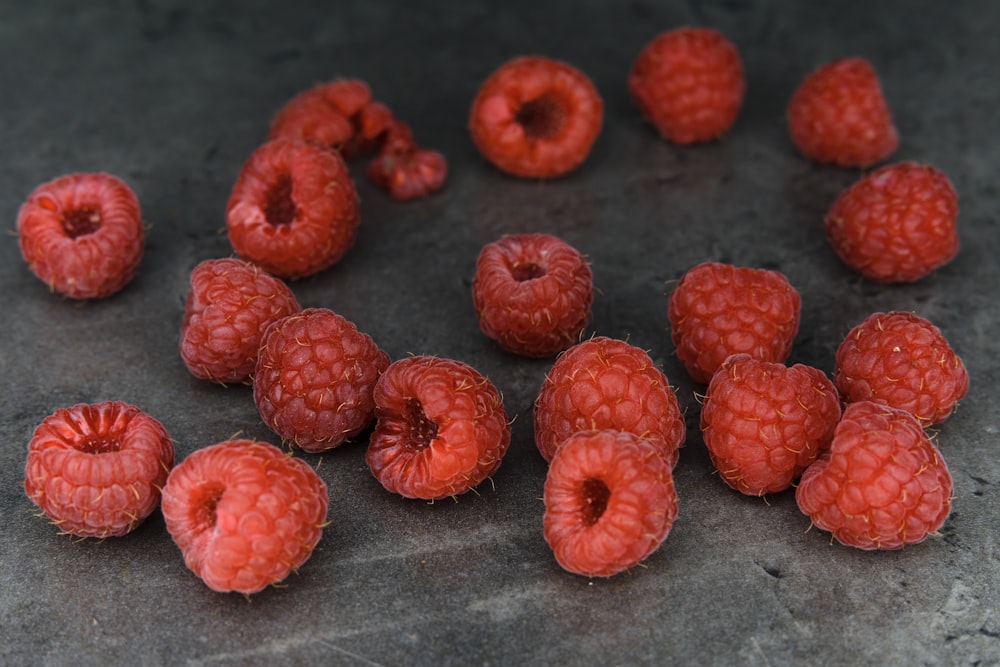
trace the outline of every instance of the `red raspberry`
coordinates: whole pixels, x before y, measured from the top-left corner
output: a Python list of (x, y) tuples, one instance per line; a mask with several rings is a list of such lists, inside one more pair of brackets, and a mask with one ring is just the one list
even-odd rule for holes
[(757, 360), (747, 354), (737, 354), (728, 358), (710, 381), (701, 414), (701, 429), (713, 463), (728, 486), (748, 495), (761, 495), (786, 490), (822, 450), (828, 448), (835, 427), (841, 416), (840, 400), (835, 386), (822, 371), (805, 365), (786, 366), (782, 364)]
[(403, 123), (396, 122), (387, 133), (378, 156), (368, 165), (367, 176), (372, 182), (388, 191), (393, 198), (402, 201), (423, 197), (443, 187), (447, 174), (447, 162), (442, 154), (432, 150), (419, 148), (413, 139), (411, 129)]
[(813, 525), (832, 534), (842, 544), (863, 549), (895, 549), (922, 541), (941, 526), (949, 514), (953, 487), (952, 479), (940, 453), (912, 415), (904, 411), (866, 401), (848, 405), (830, 446), (803, 474), (796, 491), (796, 501), (802, 512), (811, 518)]
[(174, 448), (168, 433), (161, 423), (136, 407), (122, 402), (104, 402), (90, 405), (82, 404), (56, 410), (37, 427), (29, 444), (24, 487), (28, 496), (64, 533), (85, 537), (121, 536), (133, 530), (154, 511), (160, 500), (160, 491), (174, 462)]
[(249, 595), (281, 581), (307, 561), (322, 535), (328, 508), (328, 491), (325, 483), (308, 464), (267, 443), (235, 439), (196, 450), (176, 466), (169, 476), (163, 490), (162, 509), (167, 529), (182, 553), (186, 564), (211, 589), (220, 592), (234, 591)]
[(800, 321), (801, 297), (782, 273), (775, 271), (735, 266), (716, 262), (706, 262), (689, 269), (669, 297), (668, 315), (678, 356), (696, 382), (707, 384), (712, 375), (730, 354), (745, 353), (763, 361), (784, 362), (790, 354)]
[(631, 433), (608, 431), (582, 431), (568, 438), (555, 454), (548, 470), (544, 487), (544, 536), (561, 567), (570, 572), (588, 576), (609, 577), (636, 565), (655, 551), (666, 538), (677, 515), (677, 498), (670, 466), (656, 445)]
[(959, 240), (957, 229), (958, 204), (956, 193), (947, 177), (935, 168), (911, 162), (904, 162), (883, 167), (859, 180), (839, 196), (825, 217), (826, 231), (832, 247), (844, 262), (871, 280), (888, 283), (917, 281), (952, 260), (958, 252)]
[(805, 78), (791, 98), (787, 112), (790, 136), (803, 155), (819, 163), (829, 163), (844, 167), (866, 167), (888, 158), (898, 148), (898, 134), (882, 91), (876, 72), (867, 60), (855, 57), (836, 60), (821, 67)]
[(671, 467), (675, 466), (686, 435), (686, 426), (676, 398), (665, 375), (645, 351), (620, 340), (604, 337), (595, 337), (571, 347), (559, 356), (546, 376), (534, 406), (534, 431), (536, 446), (545, 460), (550, 461), (563, 442), (575, 432), (583, 430), (610, 430), (628, 432), (651, 442), (660, 450)]
[(485, 334), (510, 352), (528, 357), (544, 357), (551, 356), (578, 341), (587, 323), (593, 298), (592, 272), (584, 257), (573, 247), (556, 237), (545, 234), (521, 234), (504, 237), (483, 247), (479, 255), (472, 285), (473, 301), (480, 327)]
[(374, 418), (373, 388), (379, 376), (388, 366), (390, 359), (368, 335), (359, 331), (354, 323), (327, 309), (309, 308), (273, 323), (264, 333), (253, 379), (254, 399), (263, 420), (275, 433), (306, 451), (319, 452), (334, 448), (363, 431)]
[(230, 241), (238, 254), (277, 276), (290, 279), (314, 274), (338, 262), (353, 245), (359, 220), (359, 202), (356, 190), (343, 159), (336, 152), (322, 149), (304, 142), (283, 139), (267, 143), (255, 150), (243, 167), (227, 204), (227, 224)]
[(938, 328), (929, 321), (912, 313), (895, 311), (887, 313), (874, 313), (850, 331), (837, 350), (834, 382), (845, 402), (872, 401), (911, 412), (924, 427), (944, 421), (968, 391), (969, 377), (965, 366)]
[(20, 208), (17, 221), (20, 249), (31, 271), (54, 291), (74, 299), (103, 298), (118, 291), (132, 280), (143, 255), (144, 245), (144, 232), (139, 203), (133, 191), (117, 177), (102, 173), (78, 173), (60, 177), (37, 187)]
[[(334, 82), (313, 87), (294, 96), (276, 115), (271, 122), (269, 140), (286, 139), (303, 140), (325, 148), (340, 149), (351, 141), (355, 133), (355, 128), (349, 114), (343, 113), (334, 102), (335, 97), (328, 94), (331, 86), (341, 87), (348, 82)], [(370, 99), (370, 93), (362, 82), (355, 82), (364, 87), (367, 99)]]
[(603, 103), (595, 87), (586, 75), (566, 63), (540, 56), (525, 56), (509, 61), (496, 70), (482, 85), (472, 105), (470, 123), (472, 139), (483, 156), (501, 170), (515, 176), (533, 178), (549, 178), (561, 176), (575, 169), (584, 161), (600, 131), (603, 119)]
[(461, 494), (476, 486), (497, 470), (509, 446), (510, 428), (499, 392), (491, 382), (471, 367), (458, 361), (427, 356), (413, 356), (393, 362), (379, 379), (374, 389), (377, 423), (365, 458), (373, 474), (388, 491), (407, 497), (433, 500)]
[(628, 81), (629, 92), (642, 113), (664, 138), (679, 144), (688, 144), (713, 140), (729, 130), (735, 122), (744, 97), (745, 85), (743, 68), (737, 48), (719, 32), (713, 29), (684, 27), (663, 32), (645, 46), (632, 66)]
[(270, 324), (301, 309), (294, 295), (285, 283), (252, 264), (236, 259), (216, 259), (202, 262), (192, 270), (180, 335), (180, 354), (189, 371), (197, 378), (211, 380), (221, 384), (247, 381), (254, 370), (263, 333)]

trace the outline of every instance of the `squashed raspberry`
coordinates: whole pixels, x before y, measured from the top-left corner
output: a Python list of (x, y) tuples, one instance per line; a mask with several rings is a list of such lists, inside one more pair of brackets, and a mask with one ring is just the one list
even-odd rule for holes
[(245, 440), (231, 440), (196, 450), (173, 469), (163, 490), (162, 511), (168, 531), (183, 555), (186, 565), (211, 589), (220, 592), (238, 592), (249, 595), (281, 581), (307, 561), (322, 535), (328, 508), (327, 485), (308, 464), (267, 443)]
[(679, 144), (688, 144), (713, 140), (729, 130), (735, 122), (742, 103), (746, 87), (741, 59), (735, 46), (715, 29), (684, 27), (663, 32), (645, 46), (633, 64), (628, 81), (631, 96), (642, 113), (664, 138)]
[(942, 526), (950, 511), (953, 483), (943, 458), (928, 436), (910, 413), (867, 401), (849, 404), (835, 431), (831, 446), (804, 472), (796, 490), (796, 503), (820, 530), (830, 531), (837, 542), (865, 550), (901, 548), (905, 545), (919, 543)]
[(588, 321), (593, 297), (592, 273), (584, 257), (574, 248), (557, 237), (546, 234), (519, 234), (504, 237), (483, 247), (478, 258), (472, 285), (473, 302), (479, 324), (483, 332), (506, 350), (526, 357), (547, 357), (555, 354), (578, 341)]
[(534, 405), (534, 432), (536, 445), (544, 460), (550, 461), (564, 441), (575, 432), (583, 430), (611, 430), (628, 432), (651, 442), (660, 450), (671, 467), (675, 466), (686, 435), (686, 426), (676, 397), (665, 375), (645, 351), (624, 341), (606, 337), (594, 337), (571, 347), (559, 356), (546, 376)]
[(356, 325), (333, 311), (321, 308), (308, 308), (277, 321), (268, 327), (263, 336), (253, 378), (254, 399), (262, 419), (275, 433), (306, 451), (320, 452), (339, 446), (365, 429), (374, 418), (373, 388), (379, 376), (389, 364), (389, 358), (368, 335), (358, 331)]
[(138, 408), (118, 400), (93, 404), (80, 404), (57, 410), (37, 427), (29, 444), (24, 487), (28, 496), (62, 532), (78, 536), (102, 538), (123, 535), (132, 531), (152, 513), (160, 502), (160, 492), (174, 463), (174, 448), (168, 433), (161, 423)]
[(570, 572), (587, 576), (609, 577), (636, 565), (653, 553), (666, 538), (677, 515), (678, 507), (671, 468), (657, 446), (633, 434), (613, 431), (582, 431), (568, 438), (555, 454), (548, 470), (544, 487), (544, 536), (560, 566)]
[(413, 356), (393, 362), (380, 377), (374, 389), (377, 422), (365, 458), (373, 474), (387, 490), (405, 497), (432, 500), (462, 494), (476, 486), (497, 470), (509, 446), (510, 428), (499, 392), (491, 382), (470, 366), (458, 361), (427, 356)]
[(443, 186), (447, 176), (447, 163), (443, 155), (436, 151), (419, 148), (413, 139), (411, 130), (407, 125), (397, 122), (387, 132), (379, 153), (369, 164), (366, 175), (372, 182), (386, 190), (395, 200), (404, 201), (420, 198), (439, 190)]
[(777, 271), (737, 266), (718, 262), (705, 262), (688, 270), (669, 297), (668, 313), (672, 337), (679, 358), (695, 381), (706, 385), (725, 359), (731, 354), (746, 353), (762, 361), (784, 362), (790, 354), (800, 321), (801, 297), (784, 275)]
[(265, 144), (256, 149), (242, 168), (227, 205), (227, 225), (231, 244), (239, 255), (278, 277), (290, 279), (311, 275), (337, 263), (353, 245), (359, 221), (359, 200), (354, 184), (340, 154), (301, 141), (280, 139)]
[(235, 258), (205, 260), (197, 265), (190, 275), (190, 287), (186, 297), (184, 317), (180, 333), (180, 354), (189, 371), (196, 377), (223, 384), (246, 382), (254, 371), (262, 334), (271, 323), (302, 309), (287, 284), (252, 264)]
[(837, 350), (834, 382), (845, 402), (872, 401), (910, 412), (925, 427), (945, 420), (968, 391), (969, 376), (963, 363), (940, 331), (933, 323), (913, 313), (894, 311), (886, 313), (874, 313), (850, 331)]
[(579, 70), (563, 62), (540, 56), (524, 56), (507, 62), (490, 75), (482, 85), (473, 103), (469, 123), (473, 141), (483, 156), (501, 170), (515, 176), (531, 178), (551, 178), (561, 176), (577, 168), (586, 158), (601, 129), (603, 118), (603, 102), (589, 78)]
[(827, 235), (834, 250), (845, 263), (869, 279), (885, 283), (914, 282), (951, 261), (960, 249), (957, 228), (958, 204), (956, 192), (945, 174), (933, 167), (910, 162), (903, 162), (883, 167), (864, 177), (843, 192), (832, 205), (825, 219)]
[(800, 364), (789, 367), (779, 363), (760, 361), (746, 354), (738, 354), (729, 357), (712, 377), (703, 404), (700, 421), (705, 443), (713, 462), (725, 484), (747, 495), (762, 495), (786, 490), (829, 444), (841, 415), (840, 398), (833, 383), (821, 370)]
[(89, 299), (106, 297), (120, 290), (133, 279), (144, 252), (144, 231), (138, 199), (129, 186), (117, 177), (103, 173), (77, 173), (60, 177), (36, 187), (20, 209), (17, 220), (20, 250), (31, 271), (55, 292), (74, 299)]

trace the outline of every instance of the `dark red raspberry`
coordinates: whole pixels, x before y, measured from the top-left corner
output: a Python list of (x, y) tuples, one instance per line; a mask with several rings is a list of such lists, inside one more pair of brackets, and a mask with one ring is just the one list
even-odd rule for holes
[(633, 434), (613, 431), (586, 431), (573, 434), (557, 451), (548, 470), (544, 487), (544, 536), (561, 567), (570, 572), (587, 576), (609, 577), (636, 565), (653, 553), (666, 538), (677, 515), (678, 508), (671, 467), (654, 444)]
[(443, 155), (433, 150), (419, 148), (413, 139), (411, 129), (403, 123), (395, 122), (387, 132), (379, 153), (369, 164), (366, 175), (372, 182), (386, 190), (395, 199), (403, 201), (424, 197), (438, 190), (443, 186), (447, 176), (447, 163)]
[(642, 113), (664, 138), (679, 144), (688, 144), (713, 140), (729, 130), (734, 124), (743, 101), (746, 86), (741, 59), (735, 46), (718, 31), (707, 28), (684, 27), (663, 32), (645, 46), (633, 64), (628, 81), (631, 96)]
[(389, 358), (368, 335), (359, 331), (354, 323), (327, 309), (309, 308), (273, 323), (264, 333), (253, 378), (254, 399), (263, 420), (275, 433), (306, 451), (319, 452), (337, 447), (369, 426), (374, 416), (373, 388), (379, 376), (389, 364)]
[(546, 234), (518, 234), (504, 237), (483, 247), (478, 258), (472, 285), (473, 302), (480, 327), (485, 334), (510, 352), (528, 357), (547, 357), (555, 354), (578, 341), (588, 321), (593, 297), (592, 273), (584, 257), (574, 248), (557, 237)]
[(314, 274), (338, 262), (354, 243), (359, 219), (359, 201), (354, 184), (343, 160), (337, 152), (326, 150), (305, 142), (281, 139), (269, 142), (256, 149), (243, 167), (227, 204), (227, 226), (231, 243), (239, 255), (281, 278), (294, 279)]
[(136, 407), (122, 402), (80, 404), (57, 410), (37, 427), (29, 444), (24, 487), (28, 496), (62, 532), (78, 536), (102, 538), (123, 535), (132, 531), (152, 513), (160, 502), (160, 492), (174, 463), (174, 448), (168, 433), (161, 423)]
[(865, 550), (901, 548), (905, 545), (919, 543), (942, 526), (950, 511), (953, 483), (943, 458), (928, 436), (910, 413), (867, 401), (847, 405), (841, 422), (836, 428), (831, 446), (803, 474), (796, 491), (796, 500), (800, 509), (821, 530), (830, 531), (838, 542)]
[(163, 490), (162, 509), (167, 529), (182, 553), (187, 567), (214, 591), (252, 594), (281, 581), (307, 561), (322, 535), (328, 511), (328, 491), (325, 483), (308, 464), (267, 443), (244, 440), (232, 440), (199, 449), (180, 462), (171, 473)]
[(586, 158), (601, 129), (603, 118), (603, 102), (589, 78), (579, 70), (563, 62), (540, 56), (525, 56), (508, 61), (487, 78), (478, 92), (471, 109), (470, 128), (473, 141), (483, 156), (501, 170), (516, 176), (532, 178), (551, 178), (561, 176), (577, 168)]
[(74, 299), (102, 298), (117, 292), (132, 280), (140, 263), (144, 249), (144, 231), (138, 199), (128, 185), (115, 176), (103, 173), (78, 173), (60, 177), (37, 187), (20, 208), (17, 221), (20, 250), (31, 271), (54, 291)]
[(499, 392), (491, 382), (470, 366), (458, 361), (427, 356), (413, 356), (393, 362), (380, 377), (374, 389), (377, 423), (365, 458), (373, 474), (388, 491), (407, 497), (432, 500), (463, 494), (497, 471), (509, 446), (510, 428)]
[(534, 431), (536, 446), (545, 460), (550, 461), (564, 441), (575, 432), (583, 430), (612, 430), (628, 432), (650, 441), (660, 450), (671, 467), (675, 466), (686, 435), (686, 426), (676, 397), (666, 377), (645, 351), (620, 340), (604, 337), (595, 337), (571, 347), (559, 356), (546, 376), (534, 406)]
[(763, 361), (784, 362), (790, 354), (800, 321), (801, 297), (784, 275), (776, 271), (736, 266), (717, 262), (705, 262), (692, 268), (685, 274), (669, 297), (668, 315), (678, 356), (696, 382), (707, 384), (712, 375), (730, 354), (745, 353)]
[(287, 284), (252, 264), (235, 258), (205, 260), (194, 268), (191, 274), (180, 335), (180, 354), (189, 371), (196, 377), (224, 384), (247, 381), (254, 370), (263, 333), (271, 323), (302, 309)]
[(969, 377), (965, 366), (938, 328), (929, 321), (912, 313), (895, 311), (886, 313), (874, 313), (850, 331), (837, 350), (835, 382), (845, 402), (872, 401), (911, 412), (924, 427), (944, 421), (968, 391)]
[(747, 495), (762, 495), (786, 490), (829, 444), (841, 415), (840, 399), (834, 384), (821, 370), (803, 365), (786, 366), (782, 364), (757, 360), (745, 353), (730, 356), (712, 377), (703, 404), (700, 421), (706, 447), (722, 479), (731, 487)]
[(959, 250), (959, 239), (957, 228), (958, 204), (956, 192), (945, 174), (933, 167), (910, 162), (903, 162), (883, 167), (864, 177), (842, 193), (831, 207), (825, 218), (826, 231), (832, 247), (843, 261), (869, 279), (885, 283), (912, 282), (918, 280), (951, 261)]

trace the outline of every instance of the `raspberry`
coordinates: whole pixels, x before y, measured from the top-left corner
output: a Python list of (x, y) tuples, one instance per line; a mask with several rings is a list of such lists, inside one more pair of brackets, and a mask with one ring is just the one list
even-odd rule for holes
[(560, 566), (570, 572), (583, 575), (608, 577), (635, 566), (654, 552), (666, 538), (677, 515), (677, 497), (669, 464), (655, 445), (630, 433), (610, 431), (582, 431), (568, 438), (555, 454), (547, 473), (544, 488), (544, 536)]
[(692, 268), (685, 274), (669, 297), (668, 315), (678, 356), (695, 382), (707, 384), (712, 375), (730, 354), (745, 353), (763, 361), (784, 362), (790, 354), (800, 321), (801, 297), (781, 272), (762, 269), (739, 267), (717, 262), (705, 262)]
[(904, 411), (866, 401), (848, 405), (835, 431), (831, 446), (803, 474), (796, 491), (796, 501), (802, 512), (811, 518), (813, 525), (830, 532), (839, 543), (864, 549), (895, 549), (922, 541), (941, 527), (949, 514), (953, 487), (952, 479), (940, 453), (912, 415)]
[(447, 174), (447, 163), (443, 155), (433, 150), (419, 148), (413, 139), (409, 127), (402, 123), (396, 122), (388, 132), (378, 155), (368, 166), (367, 176), (372, 182), (386, 190), (395, 199), (403, 201), (424, 197), (443, 187)]
[(820, 452), (828, 447), (835, 427), (841, 416), (840, 400), (835, 386), (822, 371), (805, 365), (786, 366), (782, 364), (757, 360), (746, 353), (729, 356), (710, 381), (701, 414), (701, 429), (712, 460), (726, 484), (747, 495), (762, 495), (787, 489)]
[(876, 73), (870, 63), (862, 58), (855, 57), (836, 60), (821, 67), (805, 78), (791, 98), (787, 112), (790, 134), (793, 142), (804, 156), (817, 162), (833, 164), (843, 167), (866, 167), (888, 158), (898, 148), (898, 134), (885, 99)]
[(344, 161), (337, 153), (300, 141), (280, 139), (265, 144), (256, 149), (243, 167), (227, 204), (227, 226), (231, 243), (238, 254), (278, 277), (292, 279), (314, 274), (338, 262), (354, 243), (359, 219), (358, 196)]
[(508, 351), (527, 357), (544, 357), (551, 356), (578, 341), (587, 323), (593, 298), (592, 272), (584, 257), (574, 248), (556, 237), (545, 234), (522, 234), (504, 237), (483, 247), (479, 255), (472, 285), (473, 301), (480, 327), (484, 333)]
[(676, 398), (665, 375), (645, 351), (620, 340), (604, 337), (595, 337), (571, 347), (558, 357), (544, 380), (534, 406), (534, 431), (536, 446), (544, 459), (549, 462), (563, 442), (575, 432), (583, 430), (610, 430), (627, 432), (650, 441), (660, 450), (671, 467), (675, 466), (686, 435), (686, 426)]
[(328, 309), (309, 308), (274, 322), (264, 333), (253, 378), (253, 396), (262, 419), (275, 433), (306, 451), (319, 452), (334, 448), (363, 431), (374, 418), (373, 388), (379, 376), (389, 364), (389, 358), (368, 335), (358, 331), (356, 325)]
[(180, 335), (180, 354), (189, 371), (196, 377), (224, 384), (247, 381), (254, 370), (263, 333), (271, 323), (301, 310), (295, 296), (285, 283), (252, 264), (236, 259), (216, 259), (202, 262), (192, 270)]
[(372, 98), (366, 85), (361, 82), (338, 81), (313, 87), (294, 96), (276, 115), (270, 125), (269, 140), (286, 139), (303, 140), (325, 148), (340, 149), (351, 141), (355, 133), (355, 128), (349, 114), (345, 114), (335, 103), (337, 96), (331, 93), (356, 83), (364, 88), (356, 92), (366, 101)]
[(377, 422), (365, 458), (373, 474), (387, 490), (405, 497), (432, 500), (462, 494), (479, 484), (497, 470), (509, 446), (510, 428), (499, 392), (491, 382), (471, 367), (458, 361), (427, 356), (413, 356), (393, 362), (378, 380), (374, 390)]
[(688, 144), (713, 140), (729, 130), (734, 124), (744, 98), (745, 84), (743, 68), (737, 48), (719, 32), (713, 29), (684, 27), (663, 32), (645, 46), (632, 66), (628, 81), (630, 94), (643, 115), (664, 138), (679, 144)]
[(929, 321), (912, 313), (895, 311), (887, 313), (874, 313), (852, 329), (837, 350), (834, 382), (845, 402), (872, 401), (910, 412), (925, 427), (945, 420), (968, 391), (969, 378), (966, 368), (938, 328)]
[(121, 536), (132, 531), (154, 511), (160, 501), (160, 491), (174, 462), (174, 448), (168, 433), (161, 423), (136, 407), (125, 403), (109, 401), (95, 404), (80, 404), (56, 410), (37, 427), (29, 444), (24, 487), (29, 498), (65, 533), (83, 537)]
[(20, 250), (31, 271), (54, 291), (72, 299), (86, 299), (106, 297), (120, 290), (133, 279), (144, 252), (144, 231), (138, 199), (128, 185), (116, 177), (105, 173), (77, 173), (63, 176), (38, 186), (20, 208), (17, 220)]
[(162, 510), (167, 529), (182, 553), (186, 564), (211, 589), (220, 592), (238, 592), (249, 595), (281, 581), (307, 561), (322, 535), (328, 508), (327, 485), (308, 464), (267, 443), (245, 440), (231, 440), (196, 450), (176, 466), (169, 476), (163, 489)]
[(914, 282), (951, 261), (958, 252), (959, 240), (957, 229), (958, 203), (956, 194), (947, 177), (935, 168), (911, 162), (903, 162), (883, 167), (859, 180), (840, 195), (829, 210), (825, 219), (827, 235), (834, 250), (845, 263), (869, 279), (885, 283)]
[(525, 56), (508, 61), (487, 78), (474, 99), (469, 123), (473, 141), (483, 156), (501, 170), (515, 176), (533, 178), (551, 178), (564, 175), (577, 168), (587, 156), (601, 129), (603, 118), (603, 103), (595, 87), (585, 74), (566, 63), (540, 56)]

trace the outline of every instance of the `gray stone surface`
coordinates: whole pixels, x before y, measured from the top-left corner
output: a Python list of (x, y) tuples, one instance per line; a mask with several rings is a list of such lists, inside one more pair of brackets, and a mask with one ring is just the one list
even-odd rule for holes
[[(1000, 665), (998, 391), (997, 225), (999, 4), (991, 2), (834, 3), (766, 2), (441, 2), (437, 3), (79, 2), (0, 3), (0, 214), (9, 233), (0, 247), (2, 393), (0, 403), (0, 663), (7, 665), (535, 664)], [(114, 399), (135, 403), (162, 421), (175, 439), (178, 458), (237, 433), (278, 443), (258, 418), (248, 387), (221, 388), (189, 377), (176, 350), (188, 274), (199, 260), (230, 255), (222, 212), (241, 163), (264, 138), (269, 118), (294, 92), (336, 76), (360, 77), (414, 129), (419, 140), (446, 153), (452, 171), (445, 191), (424, 201), (398, 205), (363, 179), (364, 162), (354, 163), (364, 217), (356, 245), (340, 265), (292, 286), (303, 305), (329, 307), (352, 319), (394, 357), (425, 352), (469, 362), (499, 385), (514, 421), (512, 448), (492, 483), (453, 502), (419, 503), (387, 495), (365, 468), (363, 439), (321, 456), (303, 455), (330, 485), (330, 525), (312, 559), (283, 586), (246, 598), (213, 593), (187, 570), (158, 513), (124, 539), (74, 541), (36, 516), (21, 487), (26, 448), (35, 425), (59, 406)], [(707, 258), (782, 270), (803, 295), (803, 324), (791, 359), (832, 371), (835, 349), (848, 329), (876, 310), (912, 310), (938, 324), (970, 368), (971, 393), (936, 436), (956, 482), (953, 512), (939, 537), (896, 552), (869, 553), (838, 546), (808, 524), (788, 492), (760, 500), (731, 492), (714, 474), (697, 429), (697, 387), (684, 374), (669, 340), (665, 293), (685, 269)], [(608, 580), (590, 580), (561, 571), (541, 536), (543, 462), (533, 447), (531, 405), (550, 362), (525, 360), (500, 352), (476, 327), (469, 290), (478, 248), (503, 234), (529, 231), (556, 233), (589, 256), (598, 288), (590, 332), (627, 339), (649, 351), (675, 385), (691, 431), (675, 474), (682, 509), (670, 537), (643, 566)], [(823, 235), (821, 215), (857, 172), (811, 165), (793, 151), (783, 120), (784, 105), (801, 77), (827, 59), (858, 54), (874, 61), (902, 134), (897, 158), (930, 162), (948, 173), (960, 194), (962, 250), (953, 263), (916, 285), (884, 287), (862, 281), (836, 260)], [(33, 187), (60, 174), (84, 170), (114, 172), (134, 186), (151, 229), (140, 275), (124, 291), (104, 301), (80, 304), (51, 295), (22, 262), (13, 232), (18, 207)], [(566, 59), (590, 75), (606, 101), (604, 129), (585, 167), (567, 178), (545, 183), (504, 177), (479, 157), (466, 132), (467, 112), (479, 83), (504, 60), (530, 52)], [(737, 125), (721, 143), (681, 149), (658, 140), (626, 96), (625, 75), (639, 49), (659, 31), (686, 23), (723, 29), (743, 52), (749, 92)]]

